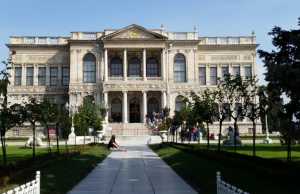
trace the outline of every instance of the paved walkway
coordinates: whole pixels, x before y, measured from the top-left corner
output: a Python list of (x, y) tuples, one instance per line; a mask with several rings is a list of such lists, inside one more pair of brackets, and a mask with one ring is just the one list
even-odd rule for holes
[(114, 151), (85, 178), (76, 186), (68, 194), (121, 194), (119, 193), (126, 194), (194, 194), (198, 193), (195, 191), (187, 184), (163, 161), (151, 150), (145, 145), (132, 146), (126, 146), (127, 152), (122, 152)]

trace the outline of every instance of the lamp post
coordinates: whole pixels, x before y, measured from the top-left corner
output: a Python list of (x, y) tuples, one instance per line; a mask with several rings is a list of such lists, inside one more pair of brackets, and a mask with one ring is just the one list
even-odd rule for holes
[(71, 128), (71, 132), (68, 137), (68, 139), (70, 142), (71, 143), (76, 144), (76, 137), (74, 125), (73, 118), (73, 110), (74, 106), (73, 105), (69, 105), (68, 101), (65, 106), (66, 106), (66, 109), (68, 109), (71, 116), (71, 121), (72, 123)]
[(265, 123), (266, 137), (264, 140), (264, 143), (267, 144), (272, 144), (272, 140), (269, 136), (269, 131), (268, 127), (267, 114), (268, 105), (266, 105), (265, 108)]

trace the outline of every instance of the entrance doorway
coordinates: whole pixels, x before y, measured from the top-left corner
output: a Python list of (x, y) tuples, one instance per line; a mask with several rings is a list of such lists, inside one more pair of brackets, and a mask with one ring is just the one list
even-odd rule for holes
[(136, 98), (134, 98), (130, 100), (129, 107), (130, 114), (129, 117), (130, 115), (129, 122), (132, 123), (139, 123), (140, 121), (140, 104), (138, 99)]

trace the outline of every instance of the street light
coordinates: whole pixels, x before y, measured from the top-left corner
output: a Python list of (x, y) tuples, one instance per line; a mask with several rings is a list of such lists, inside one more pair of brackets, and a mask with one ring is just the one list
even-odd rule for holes
[(264, 143), (267, 144), (272, 144), (272, 140), (269, 136), (269, 132), (267, 118), (267, 113), (268, 105), (266, 105), (265, 108), (265, 123), (266, 137), (264, 140)]

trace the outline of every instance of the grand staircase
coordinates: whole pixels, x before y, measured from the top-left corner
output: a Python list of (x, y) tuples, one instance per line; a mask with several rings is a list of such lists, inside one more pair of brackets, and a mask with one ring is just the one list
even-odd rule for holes
[(105, 130), (106, 135), (111, 135), (113, 134), (119, 136), (146, 136), (151, 135), (151, 130), (143, 123), (125, 123), (127, 124), (119, 123), (109, 123), (108, 125), (107, 123), (106, 132)]

